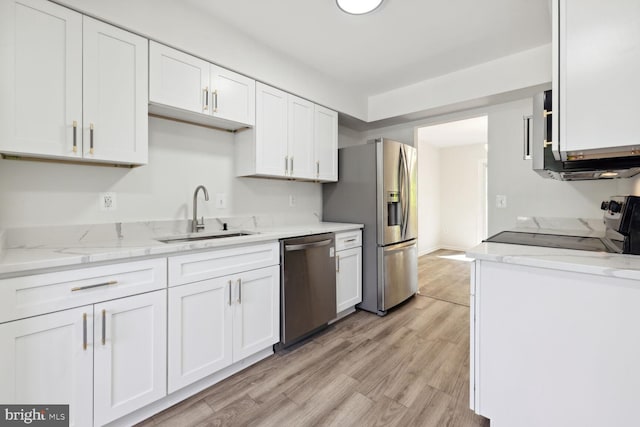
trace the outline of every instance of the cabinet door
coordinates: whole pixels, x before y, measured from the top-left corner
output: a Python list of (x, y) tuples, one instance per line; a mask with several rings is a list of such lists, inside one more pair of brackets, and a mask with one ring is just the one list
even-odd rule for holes
[(280, 329), (279, 324), (279, 291), (280, 287), (279, 272), (279, 265), (251, 271), (240, 274), (234, 285), (235, 289), (234, 295), (233, 342), (233, 358), (234, 362), (245, 358), (278, 342)]
[(314, 140), (316, 164), (316, 178), (321, 181), (338, 181), (338, 131), (337, 127), (338, 121), (337, 112), (328, 109), (315, 104), (315, 135)]
[(289, 162), (287, 151), (287, 93), (260, 83), (256, 83), (256, 139), (255, 143), (256, 153), (256, 173), (274, 176), (288, 176)]
[(640, 104), (637, 99), (640, 89), (640, 3), (636, 0), (620, 0), (612, 3), (593, 0), (560, 0), (559, 23), (560, 96), (559, 115), (560, 146), (566, 157), (582, 150), (599, 149), (603, 151), (622, 151), (613, 147), (625, 147), (627, 152), (640, 144)]
[(168, 392), (173, 392), (230, 365), (232, 361), (232, 299), (231, 290), (233, 282), (230, 278), (218, 278), (170, 288), (168, 300), (169, 317), (168, 338)]
[(210, 100), (208, 95), (209, 85), (209, 63), (205, 61), (152, 41), (149, 44), (149, 101), (193, 112), (209, 114)]
[(252, 127), (255, 123), (255, 80), (249, 78), (215, 65), (210, 65), (211, 99), (210, 97), (212, 115), (219, 118), (245, 124)]
[(27, 403), (50, 404), (70, 404), (70, 426), (84, 427), (92, 425), (93, 389), (92, 373), (93, 369), (93, 306), (77, 308), (7, 323), (0, 325), (0, 401), (4, 404), (23, 404)]
[[(29, 154), (47, 157), (81, 157), (82, 95), (82, 15), (45, 0), (29, 0), (11, 1), (5, 0), (0, 3), (0, 151), (12, 154)], [(78, 150), (73, 151), (74, 133)]]
[(94, 353), (94, 425), (103, 425), (157, 400), (166, 395), (166, 290), (162, 290), (94, 305), (95, 322), (94, 327), (95, 346)]
[(314, 179), (314, 150), (313, 146), (314, 130), (314, 104), (301, 98), (289, 94), (288, 99), (288, 138), (289, 172), (290, 176), (298, 178)]
[(336, 293), (337, 297), (337, 311), (338, 313), (354, 306), (362, 301), (362, 247), (347, 249), (336, 253), (337, 271), (336, 283), (337, 287)]
[(148, 92), (148, 42), (144, 38), (84, 16), (83, 29), (84, 47), (83, 45), (83, 157), (91, 159), (137, 164), (147, 164)]

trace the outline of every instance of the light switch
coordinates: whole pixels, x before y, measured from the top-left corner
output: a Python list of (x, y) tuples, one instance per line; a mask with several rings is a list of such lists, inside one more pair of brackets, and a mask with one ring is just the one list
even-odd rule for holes
[(496, 195), (496, 208), (506, 208), (507, 206), (507, 196), (505, 195)]
[(226, 199), (226, 194), (224, 193), (216, 193), (215, 198), (215, 205), (217, 209), (225, 209), (227, 204)]

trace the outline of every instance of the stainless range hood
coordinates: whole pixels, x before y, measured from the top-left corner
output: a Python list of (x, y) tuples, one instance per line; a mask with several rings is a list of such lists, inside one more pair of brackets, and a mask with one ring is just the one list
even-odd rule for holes
[(531, 153), (533, 170), (545, 178), (550, 178), (563, 181), (570, 181), (604, 179), (627, 178), (640, 174), (640, 157), (636, 156), (564, 161), (556, 160), (552, 152), (551, 139), (551, 100), (552, 92), (548, 90), (535, 96), (533, 100), (532, 139)]

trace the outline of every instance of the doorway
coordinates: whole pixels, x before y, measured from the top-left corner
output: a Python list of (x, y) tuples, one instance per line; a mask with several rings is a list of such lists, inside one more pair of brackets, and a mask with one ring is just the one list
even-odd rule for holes
[(421, 255), (440, 249), (464, 251), (478, 244), (487, 236), (487, 161), (488, 139), (488, 118), (486, 115), (472, 118), (417, 128), (415, 145), (418, 149), (418, 211), (419, 251)]

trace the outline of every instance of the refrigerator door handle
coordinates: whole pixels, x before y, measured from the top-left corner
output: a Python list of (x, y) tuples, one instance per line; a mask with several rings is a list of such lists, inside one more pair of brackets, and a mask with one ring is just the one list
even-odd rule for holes
[(409, 201), (407, 198), (407, 193), (408, 189), (407, 180), (409, 179), (408, 162), (407, 164), (406, 153), (403, 146), (400, 149), (400, 158), (401, 162), (400, 167), (402, 174), (402, 179), (399, 184), (401, 189), (400, 194), (400, 200), (402, 211), (401, 239), (406, 239), (406, 235), (409, 209)]

